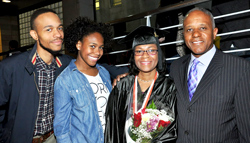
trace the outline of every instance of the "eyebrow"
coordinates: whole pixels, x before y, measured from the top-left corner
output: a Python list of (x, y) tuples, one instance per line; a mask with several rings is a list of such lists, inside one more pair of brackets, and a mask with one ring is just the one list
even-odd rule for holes
[[(90, 44), (99, 45), (96, 43), (92, 43), (94, 42), (90, 43)], [(103, 44), (99, 46), (104, 46), (104, 44)]]
[[(146, 48), (155, 48), (154, 46), (150, 46)], [(156, 48), (157, 48), (157, 47)]]
[[(154, 46), (148, 46), (148, 47), (146, 47), (148, 50), (149, 48), (156, 48)], [(141, 47), (138, 47), (138, 49), (143, 49)], [(157, 47), (156, 47), (157, 48)]]
[[(209, 25), (205, 23), (201, 23), (201, 24), (198, 25), (200, 26), (205, 26)], [(194, 26), (190, 24), (186, 26), (184, 27), (192, 27)]]
[(201, 23), (203, 24), (199, 24), (202, 26), (207, 26), (209, 24)]
[[(50, 27), (55, 27), (52, 25), (46, 25), (43, 29)], [(59, 24), (61, 25), (58, 25), (58, 27), (63, 26), (63, 24)]]

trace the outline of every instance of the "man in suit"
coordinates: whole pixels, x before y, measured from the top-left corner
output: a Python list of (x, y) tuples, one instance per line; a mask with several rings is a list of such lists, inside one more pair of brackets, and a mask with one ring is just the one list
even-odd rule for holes
[(192, 53), (184, 56), (172, 63), (170, 70), (170, 76), (173, 78), (177, 88), (178, 135), (177, 143), (250, 143), (250, 63), (243, 59), (221, 52), (213, 45), (213, 41), (215, 38), (218, 30), (215, 26), (213, 16), (209, 11), (201, 8), (194, 8), (187, 13), (183, 23), (185, 43)]

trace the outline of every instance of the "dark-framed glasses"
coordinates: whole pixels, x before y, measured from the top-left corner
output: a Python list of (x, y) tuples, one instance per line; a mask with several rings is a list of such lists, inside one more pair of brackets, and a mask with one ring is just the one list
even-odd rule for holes
[(157, 54), (158, 50), (154, 49), (151, 49), (147, 50), (135, 50), (134, 52), (136, 56), (142, 56), (144, 53), (145, 52), (149, 55), (153, 55)]

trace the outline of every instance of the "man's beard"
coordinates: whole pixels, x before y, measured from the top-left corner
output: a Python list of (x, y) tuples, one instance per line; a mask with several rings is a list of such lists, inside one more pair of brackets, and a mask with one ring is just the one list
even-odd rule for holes
[(61, 49), (57, 51), (54, 51), (46, 47), (41, 43), (39, 39), (38, 38), (39, 44), (42, 48), (50, 53), (54, 56), (55, 56), (59, 54), (61, 53), (59, 52), (63, 51)]

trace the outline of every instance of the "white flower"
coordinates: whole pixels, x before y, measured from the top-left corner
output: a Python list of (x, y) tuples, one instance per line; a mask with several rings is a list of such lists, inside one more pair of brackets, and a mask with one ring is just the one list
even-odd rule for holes
[(164, 110), (161, 110), (161, 114), (158, 115), (160, 116), (158, 116), (160, 120), (167, 121), (173, 121), (174, 119), (172, 117), (168, 116)]
[(142, 121), (147, 122), (149, 120), (152, 115), (149, 113), (144, 113), (146, 114), (142, 114)]
[[(141, 115), (142, 118), (140, 126), (139, 126), (135, 128), (131, 128), (131, 132), (134, 134), (136, 134), (138, 138), (136, 139), (136, 143), (141, 143), (142, 141), (142, 139), (152, 139), (151, 133), (156, 131), (158, 126), (159, 121), (161, 120), (166, 121), (171, 121), (171, 123), (174, 119), (171, 117), (167, 115), (166, 111), (162, 110), (152, 109), (146, 109), (144, 114)], [(153, 130), (152, 131), (148, 131), (147, 123), (149, 124), (151, 122), (155, 120), (156, 118), (158, 123), (154, 124)]]

